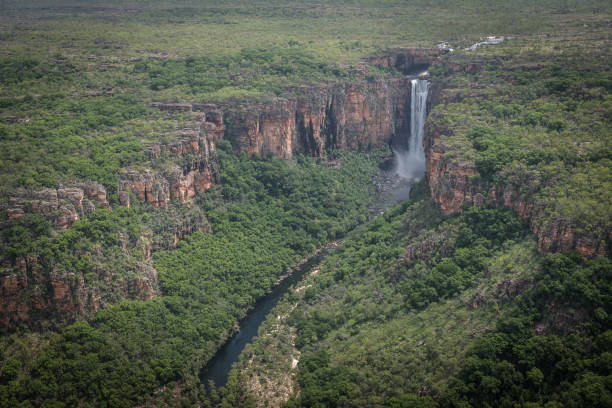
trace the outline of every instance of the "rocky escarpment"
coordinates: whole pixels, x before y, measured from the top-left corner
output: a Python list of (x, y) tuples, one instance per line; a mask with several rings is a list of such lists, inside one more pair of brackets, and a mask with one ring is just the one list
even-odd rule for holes
[[(172, 199), (185, 203), (199, 193), (207, 191), (215, 184), (219, 182), (219, 175), (218, 166), (213, 139), (221, 137), (224, 129), (222, 115), (218, 110), (214, 109), (200, 116), (199, 128), (195, 130), (188, 130), (177, 135), (178, 142), (152, 145), (147, 150), (151, 163), (151, 168), (127, 168), (119, 175), (119, 198), (122, 203), (129, 206), (129, 197), (125, 193), (129, 191), (135, 195), (139, 200), (166, 209)], [(207, 115), (213, 118), (216, 122), (210, 122), (205, 119)], [(206, 105), (210, 107), (215, 105)]]
[(199, 207), (173, 204), (167, 209), (156, 209), (141, 227), (139, 236), (130, 238), (128, 232), (121, 230), (117, 233), (117, 242), (113, 247), (96, 243), (88, 248), (64, 248), (62, 254), (68, 257), (75, 256), (87, 262), (86, 268), (68, 267), (53, 254), (32, 252), (27, 255), (19, 255), (12, 259), (5, 257), (0, 264), (0, 330), (5, 331), (24, 325), (37, 329), (44, 329), (91, 315), (101, 308), (125, 299), (149, 299), (159, 294), (157, 274), (151, 263), (152, 252), (172, 249), (187, 235), (197, 231), (211, 233), (211, 228)]
[[(212, 232), (206, 218), (199, 208), (188, 203), (197, 193), (209, 190), (219, 179), (214, 143), (214, 137), (221, 137), (224, 128), (222, 114), (212, 105), (201, 105), (194, 114), (196, 127), (168, 135), (172, 142), (151, 145), (145, 148), (150, 165), (123, 169), (118, 179), (117, 205), (130, 207), (137, 199), (160, 208), (148, 211), (152, 216), (139, 225), (141, 236), (133, 237), (128, 230), (110, 231), (106, 235), (116, 235), (117, 243), (110, 246), (99, 243), (97, 239), (86, 245), (69, 245), (61, 251), (63, 255), (57, 256), (51, 251), (41, 253), (28, 248), (28, 254), (3, 252), (4, 256), (0, 260), (0, 330), (11, 330), (21, 325), (36, 329), (52, 327), (91, 315), (101, 308), (126, 298), (149, 299), (159, 294), (157, 273), (151, 264), (151, 254), (156, 251), (175, 248), (179, 241), (195, 231)], [(46, 218), (53, 228), (50, 238), (58, 238), (77, 221), (100, 208), (111, 209), (106, 189), (98, 182), (62, 184), (58, 189), (25, 190), (14, 193), (5, 205), (8, 220), (2, 223), (1, 228), (11, 228), (28, 214), (39, 214)], [(71, 259), (79, 259), (81, 267), (77, 267)], [(62, 260), (64, 254), (70, 261)]]
[[(323, 150), (332, 148), (357, 150), (383, 146), (397, 137), (404, 137), (409, 132), (410, 120), (410, 97), (411, 91), (410, 76), (377, 80), (365, 80), (369, 67), (365, 66), (356, 73), (363, 79), (352, 82), (307, 86), (300, 87), (292, 92), (295, 96), (275, 99), (269, 102), (255, 105), (224, 106), (226, 127), (225, 138), (231, 140), (238, 151), (262, 155), (271, 154), (286, 158), (297, 153), (319, 155)], [(368, 63), (383, 68), (394, 68), (405, 74), (430, 65), (439, 55), (439, 50), (419, 49), (394, 50), (384, 57), (371, 58)]]
[(271, 154), (282, 157), (289, 157), (297, 153), (319, 155), (326, 149), (364, 149), (381, 146), (390, 142), (395, 135), (405, 132), (409, 123), (410, 83), (408, 78), (402, 78), (370, 83), (365, 81), (354, 84), (338, 84), (315, 87), (303, 87), (300, 91), (301, 97), (285, 98), (278, 98), (268, 103), (255, 106), (241, 106), (226, 113), (228, 124), (226, 135), (242, 151), (252, 154), (266, 155)]
[[(510, 208), (520, 217), (529, 223), (530, 228), (537, 238), (537, 245), (540, 252), (577, 250), (584, 257), (594, 257), (608, 254), (612, 252), (605, 242), (612, 242), (612, 232), (608, 231), (607, 236), (603, 237), (594, 232), (581, 227), (578, 220), (572, 220), (562, 215), (551, 216), (550, 211), (545, 202), (537, 201), (538, 191), (556, 181), (544, 179), (542, 172), (519, 167), (502, 170), (493, 181), (486, 181), (481, 178), (474, 161), (459, 152), (464, 147), (451, 144), (453, 130), (444, 124), (443, 113), (434, 112), (427, 121), (424, 143), (426, 159), (426, 173), (432, 199), (445, 214), (461, 213), (465, 207), (482, 205), (503, 206)], [(432, 99), (438, 103), (454, 102), (465, 97), (465, 92), (449, 89), (437, 84), (432, 89)]]
[(372, 66), (376, 66), (381, 68), (394, 69), (405, 75), (417, 74), (426, 69), (435, 62), (436, 62), (441, 52), (437, 49), (400, 48), (386, 51), (383, 55), (373, 56), (367, 59), (367, 63)]
[(117, 279), (117, 275), (104, 264), (110, 262), (97, 254), (92, 254), (90, 258), (95, 266), (88, 272), (95, 275), (95, 281), (88, 279), (82, 271), (67, 272), (49, 264), (45, 260), (37, 256), (19, 258), (17, 271), (10, 267), (12, 273), (6, 274), (8, 268), (4, 264), (0, 284), (0, 330), (6, 331), (25, 324), (34, 329), (45, 329), (63, 323), (72, 321), (77, 317), (89, 316), (105, 305), (111, 304), (128, 297), (142, 299), (148, 299), (157, 295), (157, 271), (143, 262), (133, 266), (128, 278)]
[[(159, 103), (153, 104), (161, 110), (200, 114), (201, 131), (214, 140), (223, 139), (230, 140), (237, 151), (261, 155), (270, 154), (281, 157), (289, 157), (297, 153), (319, 155), (327, 149), (357, 150), (383, 146), (396, 138), (404, 138), (410, 128), (410, 111), (411, 79), (439, 58), (441, 50), (404, 48), (392, 50), (383, 55), (366, 59), (365, 64), (353, 70), (357, 79), (352, 81), (317, 85), (306, 85), (289, 91), (290, 96), (261, 103), (226, 104), (220, 107), (210, 104)], [(146, 171), (139, 174), (127, 173), (123, 176), (125, 188), (134, 192), (139, 198), (158, 206), (165, 206), (168, 200), (175, 197), (171, 181), (166, 175), (153, 171)], [(372, 65), (384, 69), (392, 69), (405, 75), (399, 77), (376, 80), (367, 76)]]

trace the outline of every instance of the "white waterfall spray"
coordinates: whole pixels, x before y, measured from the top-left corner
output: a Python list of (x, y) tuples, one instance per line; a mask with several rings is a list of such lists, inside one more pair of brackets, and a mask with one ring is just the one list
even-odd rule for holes
[(415, 79), (411, 81), (411, 115), (410, 122), (411, 126), (408, 144), (408, 151), (404, 151), (399, 149), (395, 149), (396, 169), (396, 173), (403, 178), (413, 180), (419, 180), (424, 175), (425, 169), (425, 158), (423, 144), (424, 125), (426, 117), (426, 106), (429, 84), (428, 80)]

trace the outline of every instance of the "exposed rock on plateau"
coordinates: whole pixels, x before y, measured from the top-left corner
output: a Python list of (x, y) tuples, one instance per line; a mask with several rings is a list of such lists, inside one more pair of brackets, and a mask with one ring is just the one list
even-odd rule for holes
[(196, 193), (208, 191), (214, 184), (219, 182), (219, 174), (213, 139), (204, 128), (204, 124), (209, 122), (201, 122), (201, 127), (199, 131), (183, 133), (179, 141), (171, 144), (159, 144), (149, 147), (147, 151), (155, 169), (126, 169), (121, 173), (119, 183), (120, 191), (120, 202), (124, 205), (130, 205), (129, 197), (126, 196), (125, 191), (130, 191), (140, 200), (162, 208), (167, 209), (171, 199), (184, 203), (196, 195)]
[(76, 183), (68, 187), (60, 187), (59, 189), (25, 190), (20, 191), (10, 198), (7, 209), (9, 219), (19, 219), (27, 212), (41, 214), (60, 229), (66, 229), (86, 213), (93, 212), (97, 207), (110, 209), (105, 188), (101, 184), (94, 182), (88, 183)]

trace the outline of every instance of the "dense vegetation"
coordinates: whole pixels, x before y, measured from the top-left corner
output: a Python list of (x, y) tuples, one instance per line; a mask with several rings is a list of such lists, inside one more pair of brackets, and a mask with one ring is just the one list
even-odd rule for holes
[[(25, 345), (19, 334), (7, 337), (2, 340), (2, 382), (0, 386), (0, 406), (54, 404), (58, 406), (98, 406), (121, 407), (144, 401), (160, 386), (166, 384), (169, 390), (163, 397), (171, 399), (175, 380), (180, 380), (183, 387), (192, 387), (182, 397), (187, 405), (199, 398), (197, 373), (210, 358), (251, 304), (259, 297), (299, 258), (307, 255), (324, 242), (341, 237), (346, 231), (365, 219), (365, 207), (372, 194), (371, 179), (377, 170), (376, 155), (355, 154), (349, 153), (336, 155), (343, 165), (336, 169), (306, 157), (299, 157), (291, 163), (275, 158), (248, 159), (220, 150), (223, 183), (201, 199), (198, 205), (208, 218), (214, 234), (196, 233), (183, 240), (176, 251), (156, 252), (154, 260), (163, 296), (147, 301), (125, 301), (97, 313), (90, 322), (79, 322), (39, 338), (26, 336), (34, 345)], [(134, 223), (135, 229), (143, 223), (136, 210), (101, 210), (58, 237), (42, 238), (34, 243), (44, 250), (59, 248), (57, 256), (68, 254), (75, 245), (85, 249), (92, 242), (117, 249), (117, 229), (123, 222)], [(75, 268), (90, 268), (77, 257)], [(229, 143), (220, 146), (229, 150)]]
[[(123, 5), (118, 2), (90, 1), (70, 1), (52, 2), (39, 0), (26, 3), (16, 1), (3, 2), (0, 39), (0, 157), (2, 186), (48, 187), (73, 178), (97, 180), (114, 191), (116, 169), (143, 161), (140, 145), (143, 138), (151, 141), (177, 127), (147, 107), (150, 101), (181, 101), (211, 102), (238, 99), (258, 99), (280, 95), (288, 85), (350, 78), (348, 62), (353, 65), (363, 57), (396, 46), (433, 46), (437, 41), (454, 39), (461, 46), (487, 33), (508, 31), (517, 33), (556, 32), (562, 27), (588, 25), (595, 30), (604, 27), (607, 4), (595, 1), (550, 1), (534, 6), (525, 1), (505, 3), (503, 13), (474, 1), (412, 1), (408, 7), (404, 1), (334, 1), (327, 4), (282, 1), (240, 2), (205, 2), (187, 1), (174, 5), (151, 1)], [(565, 18), (556, 18), (552, 11), (560, 11)]]
[[(319, 274), (309, 279), (307, 289), (293, 292), (273, 315), (291, 314), (286, 324), (297, 329), (295, 345), (301, 352), (297, 382), (301, 391), (287, 406), (387, 406), (391, 407), (488, 406), (607, 406), (610, 395), (609, 377), (612, 372), (609, 362), (610, 306), (612, 265), (608, 259), (586, 261), (576, 254), (539, 256), (521, 221), (506, 210), (475, 208), (462, 215), (444, 219), (425, 198), (415, 198), (354, 231), (326, 260)], [(243, 358), (259, 362), (255, 368), (243, 361), (227, 390), (227, 400), (237, 404), (246, 392), (244, 386), (248, 377), (277, 375), (282, 355), (276, 355), (274, 338), (284, 331), (271, 323)], [(418, 248), (415, 253), (405, 248)]]
[(513, 304), (506, 320), (498, 322), (495, 333), (487, 334), (475, 344), (468, 354), (463, 367), (442, 395), (440, 406), (464, 406), (467, 402), (473, 406), (512, 406), (518, 400), (525, 406), (607, 407), (612, 397), (612, 389), (609, 383), (612, 367), (610, 359), (612, 328), (610, 315), (612, 264), (608, 258), (587, 262), (575, 253), (566, 255), (549, 255), (543, 259), (541, 268), (534, 277), (536, 287), (520, 295)]
[[(277, 396), (289, 406), (387, 406), (391, 407), (482, 406), (611, 406), (610, 259), (584, 260), (574, 253), (541, 255), (525, 224), (506, 209), (481, 207), (444, 218), (426, 196), (426, 185), (417, 185), (412, 199), (353, 231), (321, 267), (279, 305), (223, 389), (206, 392), (198, 377), (201, 369), (235, 328), (250, 306), (297, 261), (366, 221), (378, 154), (326, 152), (322, 160), (298, 156), (288, 161), (272, 158), (233, 156), (229, 142), (217, 142), (222, 182), (184, 206), (173, 202), (166, 211), (133, 200), (131, 208), (117, 206), (117, 178), (123, 169), (163, 166), (167, 155), (152, 163), (145, 150), (155, 143), (174, 142), (195, 125), (193, 115), (164, 112), (150, 106), (152, 102), (253, 103), (298, 91), (297, 84), (355, 80), (363, 58), (396, 47), (434, 46), (444, 40), (456, 49), (445, 61), (475, 64), (471, 72), (437, 66), (430, 73), (446, 89), (429, 120), (442, 128), (449, 165), (473, 164), (480, 175), (470, 180), (484, 191), (495, 185), (513, 185), (539, 210), (538, 227), (561, 221), (590, 233), (610, 248), (612, 168), (609, 29), (611, 4), (595, 0), (494, 1), (468, 0), (337, 0), (317, 2), (223, 0), (219, 1), (7, 0), (0, 9), (0, 277), (26, 276), (32, 298), (46, 303), (52, 295), (51, 286), (32, 280), (33, 268), (45, 277), (60, 276), (84, 285), (103, 309), (71, 315), (53, 311), (32, 317), (32, 325), (0, 336), (0, 407), (129, 406), (252, 406), (267, 380), (276, 376), (288, 381), (287, 394)], [(99, 209), (59, 232), (44, 217), (27, 213), (19, 220), (8, 220), (8, 199), (19, 190), (52, 187), (92, 180), (104, 184), (114, 210)], [(143, 271), (156, 274), (150, 299), (141, 299), (128, 289), (142, 284)], [(508, 36), (504, 43), (467, 52), (464, 48), (491, 33)], [(188, 225), (198, 230), (175, 245), (174, 232)], [(372, 68), (365, 80), (397, 73)], [(37, 261), (20, 269), (19, 260)], [(326, 157), (343, 164), (332, 168)], [(91, 317), (68, 325), (83, 314)]]
[(606, 248), (611, 247), (609, 232), (612, 227), (610, 170), (612, 166), (612, 121), (612, 74), (609, 68), (610, 55), (604, 31), (572, 37), (571, 45), (565, 37), (540, 39), (513, 39), (480, 51), (475, 59), (481, 66), (479, 72), (451, 74), (442, 67), (431, 71), (445, 83), (447, 95), (430, 115), (430, 122), (443, 129), (442, 141), (450, 147), (445, 159), (462, 167), (466, 162), (475, 164), (479, 176), (471, 182), (486, 194), (492, 186), (511, 186), (525, 202), (533, 202), (537, 214), (534, 224), (545, 231), (551, 224), (564, 222), (575, 225), (578, 233), (589, 233)]

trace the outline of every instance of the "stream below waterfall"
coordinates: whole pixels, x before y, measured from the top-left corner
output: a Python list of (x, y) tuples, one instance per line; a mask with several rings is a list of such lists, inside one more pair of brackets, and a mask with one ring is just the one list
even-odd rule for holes
[[(238, 361), (241, 353), (247, 344), (252, 343), (258, 332), (259, 327), (264, 321), (269, 313), (283, 296), (306, 275), (324, 260), (333, 248), (323, 247), (317, 253), (295, 268), (292, 273), (282, 280), (265, 295), (254, 304), (240, 324), (239, 331), (222, 346), (200, 373), (200, 379), (202, 383), (207, 385), (211, 379), (218, 388), (225, 385), (233, 364)], [(370, 219), (399, 203), (408, 199), (410, 191), (410, 180), (399, 177), (393, 169), (382, 170), (374, 182), (377, 193), (372, 204), (368, 208)]]
[(310, 271), (322, 261), (329, 254), (329, 249), (323, 249), (303, 263), (294, 269), (294, 271), (270, 290), (271, 291), (257, 301), (247, 315), (241, 322), (239, 331), (226, 343), (219, 349), (213, 358), (202, 371), (200, 376), (201, 382), (207, 385), (212, 380), (218, 388), (225, 385), (233, 363), (237, 362), (241, 353), (246, 345), (252, 342), (254, 337), (257, 335), (259, 327), (263, 322), (268, 314), (281, 298), (292, 286), (301, 280), (304, 275)]
[[(412, 88), (411, 111), (411, 129), (407, 142), (408, 150), (394, 149), (393, 161), (387, 168), (383, 168), (374, 182), (377, 193), (372, 203), (368, 208), (371, 219), (389, 208), (409, 198), (411, 183), (422, 178), (425, 170), (425, 163), (422, 142), (424, 122), (426, 115), (425, 110), (429, 81), (414, 79), (411, 84)], [(238, 361), (241, 353), (247, 344), (252, 343), (261, 325), (269, 313), (283, 296), (310, 271), (324, 260), (332, 249), (328, 246), (320, 249), (312, 256), (294, 269), (292, 273), (282, 280), (264, 296), (256, 302), (241, 322), (239, 331), (222, 346), (200, 373), (201, 382), (208, 385), (211, 380), (218, 388), (225, 385), (233, 364)]]

